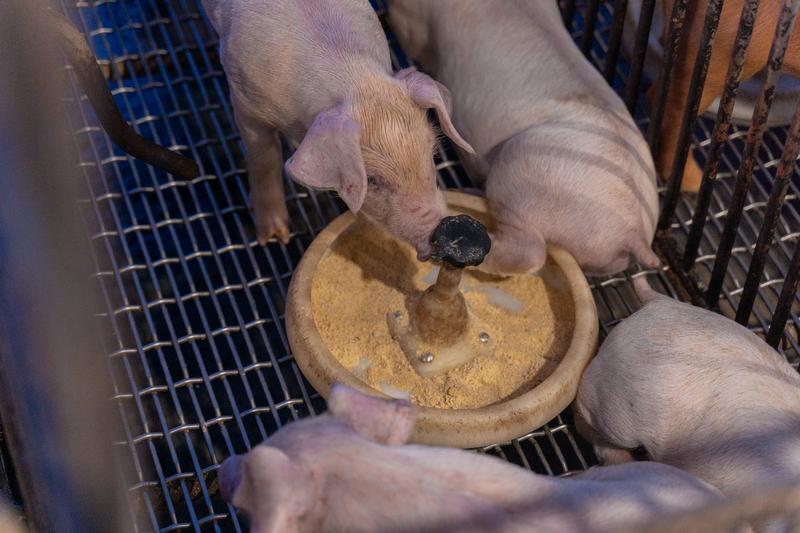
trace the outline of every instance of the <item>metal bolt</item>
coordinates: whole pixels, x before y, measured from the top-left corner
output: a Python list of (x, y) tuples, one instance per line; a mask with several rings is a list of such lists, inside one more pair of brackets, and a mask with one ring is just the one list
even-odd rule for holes
[(433, 354), (430, 352), (425, 352), (420, 355), (420, 361), (424, 363), (429, 363), (433, 362), (434, 358)]
[(479, 335), (479, 339), (481, 343), (488, 343), (491, 339), (490, 335), (486, 332), (481, 332)]

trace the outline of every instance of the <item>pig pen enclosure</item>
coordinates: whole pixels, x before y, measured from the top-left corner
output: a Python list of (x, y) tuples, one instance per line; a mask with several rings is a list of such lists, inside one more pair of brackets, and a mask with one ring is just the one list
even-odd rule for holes
[[(218, 56), (218, 42), (198, 0), (62, 0), (56, 3), (88, 37), (123, 116), (144, 136), (196, 159), (202, 169), (200, 177), (187, 182), (130, 158), (113, 145), (99, 125), (70, 69), (65, 67), (68, 105), (84, 195), (80, 202), (92, 246), (95, 274), (105, 307), (97, 311), (113, 342), (105, 346), (115, 407), (125, 432), (114, 446), (127, 488), (127, 501), (136, 531), (245, 530), (245, 523), (219, 496), (215, 471), (226, 456), (247, 451), (289, 422), (324, 411), (324, 401), (303, 378), (293, 359), (284, 328), (284, 302), (293, 270), (311, 241), (344, 207), (332, 194), (314, 193), (286, 179), (292, 238), (286, 247), (272, 240), (265, 248), (257, 244), (247, 205), (247, 183), (242, 142), (234, 124), (225, 78)], [(727, 119), (688, 110), (686, 148), (703, 165), (709, 158), (718, 163), (717, 178), (696, 197), (679, 193), (676, 187), (660, 186), (664, 224), (655, 244), (666, 266), (659, 272), (634, 269), (618, 276), (590, 279), (600, 319), (601, 338), (639, 306), (630, 279), (645, 274), (659, 291), (702, 305), (710, 304), (765, 337), (797, 367), (800, 305), (796, 293), (800, 263), (800, 182), (797, 178), (797, 125), (750, 129), (746, 125), (731, 124), (727, 136), (714, 135), (715, 129), (725, 132)], [(626, 22), (627, 0), (561, 0), (562, 13), (577, 44), (625, 100), (643, 131), (662, 118), (645, 104), (644, 92), (653, 81), (643, 70), (648, 21)], [(479, 449), (543, 474), (565, 476), (597, 463), (590, 448), (576, 433), (568, 411), (520, 439)], [(449, 145), (440, 145), (435, 153), (440, 185), (445, 188), (475, 187)], [(25, 507), (15, 478), (27, 475), (23, 468), (14, 474), (0, 427), (0, 490)], [(386, 26), (396, 70), (410, 64)], [(640, 45), (625, 52), (621, 37), (625, 25)], [(681, 18), (688, 2), (679, 0), (674, 14)], [(644, 12), (653, 11), (655, 0), (643, 0)], [(722, 1), (709, 2), (712, 20)], [(767, 111), (760, 105), (755, 119), (762, 123)], [(386, 12), (381, 0), (372, 0), (379, 14)], [(750, 159), (753, 173), (738, 171)], [(668, 45), (664, 68), (671, 63)]]

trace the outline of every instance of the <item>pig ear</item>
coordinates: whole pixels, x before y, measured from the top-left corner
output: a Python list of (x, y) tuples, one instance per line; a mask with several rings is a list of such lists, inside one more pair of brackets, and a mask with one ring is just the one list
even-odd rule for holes
[(338, 384), (333, 386), (328, 399), (328, 407), (335, 418), (348, 425), (363, 437), (378, 443), (389, 445), (398, 445), (406, 443), (410, 437), (416, 420), (416, 412), (412, 405), (408, 402), (400, 400), (386, 400), (366, 395), (347, 387)]
[(251, 531), (259, 533), (267, 533), (298, 532), (299, 519), (308, 509), (306, 494), (310, 489), (303, 484), (308, 481), (298, 470), (281, 450), (271, 446), (259, 445), (243, 456), (233, 456), (227, 459), (220, 468), (219, 475), (220, 488), (224, 499), (239, 509), (245, 511), (251, 522)]
[(471, 154), (476, 153), (469, 143), (461, 137), (451, 121), (452, 106), (450, 92), (445, 86), (423, 73), (417, 71), (413, 66), (399, 71), (395, 74), (395, 78), (405, 84), (413, 102), (425, 109), (434, 109), (443, 132), (460, 147)]
[(286, 169), (291, 178), (300, 183), (314, 189), (336, 190), (351, 211), (358, 212), (363, 204), (367, 189), (367, 177), (360, 144), (360, 126), (345, 113), (344, 106), (341, 105), (318, 114), (296, 151), (286, 163)]

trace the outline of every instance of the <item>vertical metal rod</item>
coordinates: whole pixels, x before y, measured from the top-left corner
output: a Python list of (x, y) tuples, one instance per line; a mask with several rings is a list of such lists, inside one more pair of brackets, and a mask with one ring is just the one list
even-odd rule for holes
[(669, 229), (678, 201), (683, 176), (683, 172), (689, 156), (692, 130), (697, 117), (700, 101), (703, 93), (717, 29), (724, 0), (709, 0), (707, 8), (700, 41), (696, 55), (683, 115), (676, 149), (668, 182), (658, 226), (659, 231), (665, 231)]
[(589, 3), (585, 13), (583, 32), (580, 45), (581, 52), (589, 59), (591, 59), (590, 54), (593, 42), (596, 23), (600, 5), (600, 0), (589, 0)]
[(720, 241), (706, 297), (706, 303), (709, 308), (715, 305), (721, 291), (730, 257), (752, 177), (756, 157), (761, 144), (768, 115), (774, 96), (778, 72), (781, 68), (800, 2), (800, 0), (784, 0), (782, 10), (776, 28), (772, 45), (770, 50), (765, 80), (759, 93), (740, 166), (737, 174), (735, 188)]
[(726, 77), (726, 81), (707, 154), (706, 161), (693, 217), (683, 256), (682, 267), (686, 272), (692, 267), (696, 259), (716, 181), (719, 161), (723, 146), (728, 137), (732, 115), (743, 69), (757, 14), (760, 0), (747, 0), (743, 6), (731, 59)]
[(766, 261), (783, 205), (791, 176), (794, 172), (797, 158), (800, 148), (800, 101), (796, 109), (788, 134), (783, 153), (777, 172), (764, 217), (755, 246), (752, 260), (749, 267), (743, 291), (736, 311), (736, 321), (745, 326), (749, 319), (763, 273)]
[(566, 0), (565, 7), (562, 12), (562, 15), (565, 27), (571, 32), (572, 24), (574, 17), (576, 9), (576, 0)]
[(766, 338), (766, 342), (772, 347), (777, 349), (785, 327), (800, 281), (800, 240), (795, 242), (795, 250), (791, 260), (787, 274)]
[(631, 68), (625, 90), (624, 101), (629, 112), (633, 115), (638, 101), (644, 63), (647, 53), (650, 33), (655, 7), (655, 0), (643, 0), (635, 36), (634, 50), (632, 54), (631, 64)]
[(612, 84), (616, 70), (622, 39), (628, 3), (628, 0), (615, 0), (613, 20), (608, 45), (603, 74), (608, 83)]
[(664, 115), (667, 93), (670, 86), (674, 62), (677, 55), (688, 4), (688, 0), (676, 0), (671, 15), (664, 53), (664, 60), (656, 91), (656, 96), (651, 113), (651, 119), (648, 134), (648, 143), (653, 154), (658, 152), (658, 145), (661, 135), (661, 127)]

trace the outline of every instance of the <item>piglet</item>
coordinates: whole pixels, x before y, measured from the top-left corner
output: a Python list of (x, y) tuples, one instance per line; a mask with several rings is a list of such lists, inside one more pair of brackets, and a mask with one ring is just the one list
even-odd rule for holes
[(583, 474), (564, 479), (538, 475), (494, 457), (461, 450), (406, 444), (415, 423), (416, 412), (408, 402), (376, 398), (336, 385), (330, 393), (328, 414), (292, 423), (246, 454), (227, 458), (218, 472), (222, 497), (249, 515), (253, 532), (432, 532), (436, 531), (485, 532), (538, 531), (593, 531), (638, 522), (660, 515), (703, 506), (722, 499), (720, 492), (679, 470), (651, 462), (592, 469)]
[(429, 236), (446, 211), (443, 195), (437, 187), (433, 156), (436, 137), (425, 111), (435, 109), (442, 131), (467, 152), (473, 151), (453, 127), (450, 118), (450, 97), (446, 88), (424, 74), (409, 68), (392, 75), (389, 49), (379, 21), (367, 0), (202, 0), (208, 14), (220, 37), (222, 62), (231, 87), (231, 99), (236, 121), (246, 147), (251, 188), (250, 201), (260, 244), (264, 244), (274, 235), (286, 243), (290, 237), (282, 180), (282, 156), (279, 132), (299, 147), (286, 164), (287, 173), (298, 182), (312, 188), (335, 190), (352, 212), (362, 212), (386, 227), (396, 236), (411, 243), (423, 260), (430, 254)]
[[(651, 459), (678, 467), (716, 486), (729, 496), (800, 477), (800, 376), (782, 357), (748, 329), (718, 314), (659, 295), (641, 277), (636, 280), (636, 289), (644, 306), (616, 327), (606, 339), (582, 378), (576, 402), (577, 427), (593, 443), (599, 457), (607, 464), (632, 460), (630, 450), (643, 447)], [(784, 531), (781, 523), (760, 524), (760, 531)]]
[(390, 22), (405, 50), (451, 90), (454, 106), (453, 122), (475, 148), (476, 155), (464, 154), (465, 166), (479, 179), (485, 178), (486, 196), (496, 223), (491, 252), (484, 263), (486, 269), (504, 275), (539, 270), (546, 260), (545, 241), (553, 242), (568, 250), (588, 273), (609, 274), (628, 268), (631, 256), (649, 268), (660, 263), (650, 248), (658, 211), (653, 162), (644, 139), (623, 104), (600, 75), (580, 54), (564, 26), (555, 0), (390, 0)]

